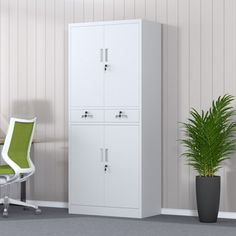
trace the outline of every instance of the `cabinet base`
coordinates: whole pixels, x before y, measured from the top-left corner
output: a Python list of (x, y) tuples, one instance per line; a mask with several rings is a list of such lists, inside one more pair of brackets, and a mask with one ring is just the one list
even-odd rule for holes
[(72, 214), (77, 214), (92, 215), (107, 216), (118, 217), (137, 218), (142, 218), (141, 210), (140, 209), (128, 208), (119, 208), (105, 207), (87, 206), (83, 206), (79, 205), (69, 204), (69, 213)]

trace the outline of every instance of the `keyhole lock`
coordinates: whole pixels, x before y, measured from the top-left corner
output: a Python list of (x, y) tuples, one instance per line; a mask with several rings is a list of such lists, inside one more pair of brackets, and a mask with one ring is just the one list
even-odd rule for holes
[(93, 115), (87, 111), (86, 112), (85, 110), (84, 115), (80, 116), (83, 118), (93, 118)]
[(104, 167), (104, 168), (105, 173), (108, 169), (108, 167), (107, 163)]
[(109, 65), (107, 64), (105, 64), (104, 70), (107, 71), (109, 67)]

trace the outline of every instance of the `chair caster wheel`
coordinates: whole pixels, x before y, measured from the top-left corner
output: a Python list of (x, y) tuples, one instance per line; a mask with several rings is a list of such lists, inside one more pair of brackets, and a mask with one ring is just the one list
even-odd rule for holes
[(40, 210), (39, 208), (35, 210), (35, 214), (37, 215), (41, 214), (42, 210), (41, 212), (41, 208)]
[(3, 217), (6, 218), (8, 217), (8, 213), (7, 209), (4, 209), (3, 213)]

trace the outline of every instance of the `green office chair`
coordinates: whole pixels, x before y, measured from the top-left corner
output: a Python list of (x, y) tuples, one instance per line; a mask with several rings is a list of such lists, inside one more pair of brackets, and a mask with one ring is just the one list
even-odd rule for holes
[[(30, 158), (30, 149), (32, 141), (35, 126), (36, 118), (31, 120), (27, 120), (14, 118), (10, 118), (10, 123), (7, 134), (4, 144), (2, 152), (2, 157), (6, 164), (0, 166), (0, 187), (8, 185), (25, 181), (35, 172), (35, 168), (33, 163)], [(3, 216), (8, 217), (8, 208), (10, 204), (34, 208), (37, 214), (41, 213), (41, 210), (36, 206), (19, 200), (8, 198), (10, 197), (6, 196), (0, 199), (0, 204), (3, 204), (4, 206)]]

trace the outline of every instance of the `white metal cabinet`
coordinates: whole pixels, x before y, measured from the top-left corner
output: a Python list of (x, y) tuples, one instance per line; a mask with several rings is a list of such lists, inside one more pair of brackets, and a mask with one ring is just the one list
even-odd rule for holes
[(73, 24), (69, 25), (69, 213), (143, 218), (160, 213), (161, 205), (161, 65), (161, 26), (155, 23), (141, 20), (128, 20), (124, 21), (96, 22)]

